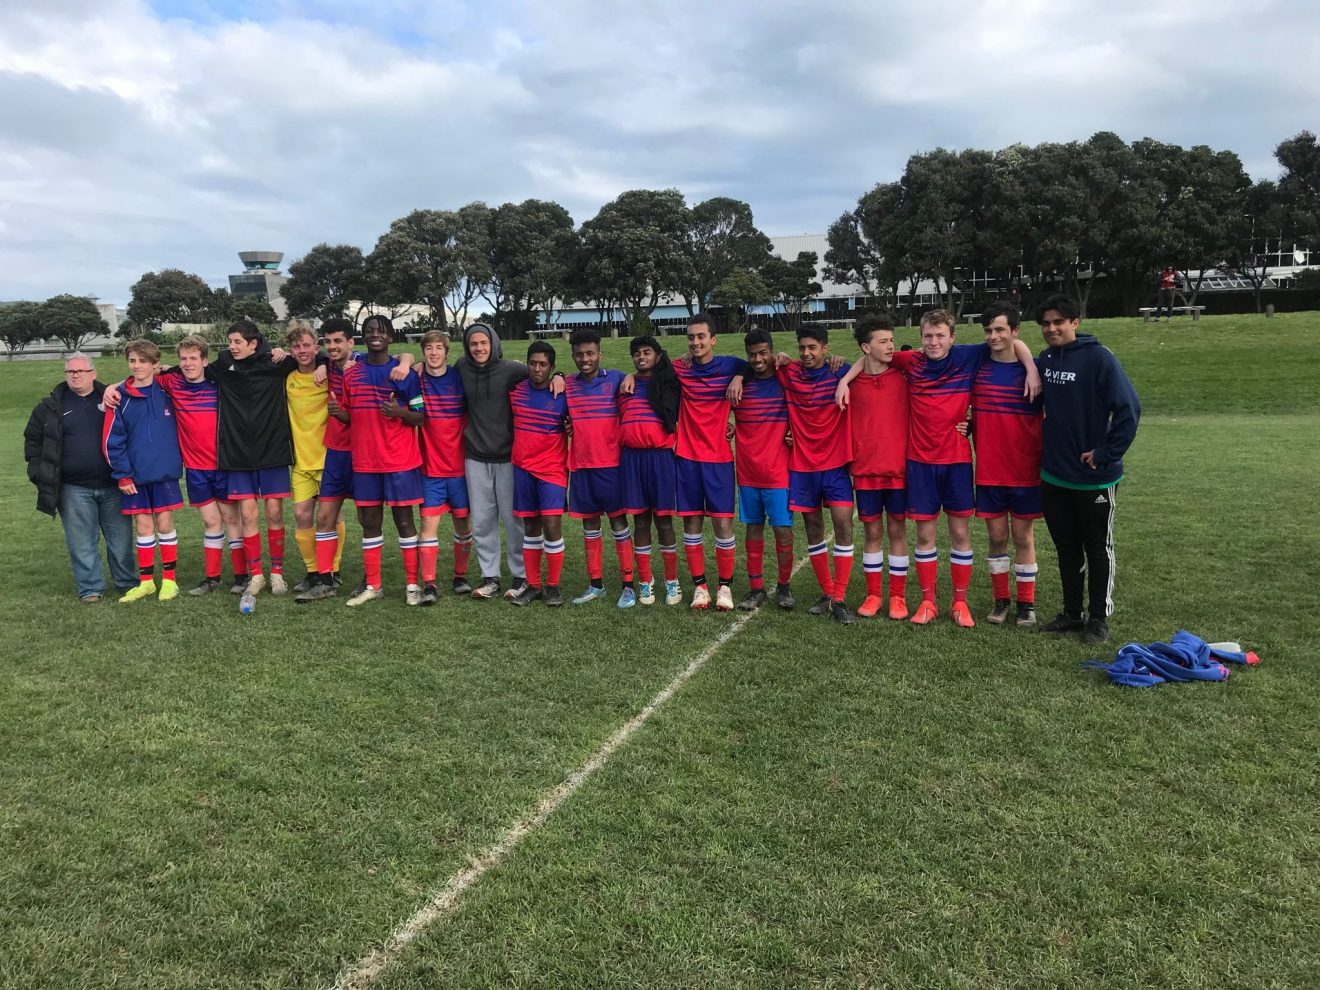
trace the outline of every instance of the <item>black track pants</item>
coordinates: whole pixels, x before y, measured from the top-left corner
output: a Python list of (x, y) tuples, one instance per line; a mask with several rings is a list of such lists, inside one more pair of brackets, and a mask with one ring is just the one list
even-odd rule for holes
[(1113, 594), (1116, 566), (1113, 537), (1116, 486), (1095, 490), (1073, 490), (1042, 481), (1041, 494), (1043, 515), (1057, 553), (1065, 611), (1074, 616), (1082, 614), (1084, 585), (1089, 574), (1089, 616), (1106, 617), (1113, 613)]

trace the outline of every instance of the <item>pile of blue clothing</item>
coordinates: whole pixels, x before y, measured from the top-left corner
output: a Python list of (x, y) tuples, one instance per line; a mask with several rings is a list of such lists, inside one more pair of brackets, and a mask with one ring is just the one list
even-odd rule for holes
[(1120, 649), (1115, 660), (1109, 663), (1090, 661), (1083, 665), (1089, 668), (1104, 670), (1113, 682), (1124, 686), (1149, 687), (1164, 683), (1199, 680), (1210, 681), (1225, 681), (1230, 672), (1226, 664), (1257, 665), (1261, 660), (1255, 652), (1243, 651), (1238, 643), (1209, 643), (1186, 631), (1178, 631), (1168, 643), (1156, 642), (1147, 644), (1129, 643)]

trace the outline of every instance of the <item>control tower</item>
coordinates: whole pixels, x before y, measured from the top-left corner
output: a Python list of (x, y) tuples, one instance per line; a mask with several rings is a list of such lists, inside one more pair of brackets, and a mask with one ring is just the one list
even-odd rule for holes
[(279, 289), (287, 279), (280, 271), (283, 253), (276, 251), (241, 251), (238, 256), (244, 267), (244, 273), (229, 276), (230, 294), (236, 300), (259, 298), (268, 301), (279, 319), (287, 319), (287, 308)]

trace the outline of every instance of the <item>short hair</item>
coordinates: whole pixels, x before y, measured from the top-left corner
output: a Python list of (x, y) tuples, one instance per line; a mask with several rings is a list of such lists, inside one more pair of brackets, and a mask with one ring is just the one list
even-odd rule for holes
[(937, 308), (923, 314), (920, 321), (921, 326), (948, 326), (951, 332), (956, 332), (956, 321), (953, 315), (945, 309)]
[(601, 335), (597, 330), (590, 328), (580, 328), (572, 332), (569, 339), (570, 347), (575, 347), (589, 345), (593, 344), (599, 347), (601, 340)]
[(203, 358), (209, 356), (209, 342), (204, 338), (199, 335), (194, 334), (186, 336), (179, 341), (176, 347), (176, 354), (182, 354), (185, 350), (198, 351)]
[(630, 355), (635, 356), (639, 350), (645, 347), (649, 347), (658, 353), (664, 353), (663, 348), (654, 336), (649, 334), (632, 338), (629, 345)]
[(355, 329), (354, 324), (346, 318), (342, 317), (333, 317), (326, 320), (322, 323), (321, 329), (322, 337), (327, 336), (333, 333), (339, 333), (351, 339), (354, 335)]
[(1021, 319), (1021, 310), (1009, 300), (991, 302), (983, 311), (980, 320), (983, 328), (987, 328), (1000, 316), (1005, 317), (1010, 327), (1016, 329), (1020, 327)]
[(64, 362), (66, 366), (70, 363), (76, 360), (85, 361), (88, 365), (90, 370), (94, 370), (95, 366), (91, 357), (80, 351), (75, 351), (66, 358)]
[(226, 332), (226, 337), (237, 333), (241, 335), (245, 341), (252, 342), (256, 342), (263, 339), (260, 330), (256, 324), (246, 320), (242, 320), (231, 325)]
[(743, 340), (745, 349), (749, 350), (753, 347), (763, 344), (769, 345), (773, 351), (773, 337), (767, 329), (760, 327), (755, 327), (746, 333)]
[(796, 332), (796, 339), (800, 342), (805, 339), (815, 340), (823, 345), (828, 345), (829, 339), (828, 330), (824, 327), (817, 325), (805, 325), (798, 328)]
[(310, 321), (302, 319), (296, 319), (289, 322), (286, 337), (286, 341), (290, 346), (295, 342), (305, 337), (311, 337), (315, 340), (316, 334)]
[(394, 327), (392, 322), (388, 317), (379, 315), (372, 315), (363, 321), (363, 328), (364, 332), (369, 324), (375, 322), (380, 328), (385, 330), (391, 337), (394, 335)]
[(688, 318), (686, 326), (689, 328), (703, 324), (707, 326), (712, 335), (715, 335), (715, 326), (711, 317), (706, 312), (702, 311)]
[(1039, 324), (1044, 322), (1046, 312), (1051, 309), (1056, 311), (1066, 319), (1071, 320), (1081, 320), (1081, 310), (1075, 299), (1065, 294), (1058, 293), (1049, 296), (1038, 306), (1036, 319)]
[(153, 342), (143, 339), (138, 339), (129, 342), (125, 347), (125, 357), (136, 355), (152, 363), (158, 363), (161, 355), (160, 348)]
[(895, 328), (892, 318), (889, 314), (871, 310), (864, 313), (858, 319), (854, 329), (854, 339), (859, 345), (869, 343), (874, 332), (882, 330), (893, 332)]
[(548, 356), (551, 365), (554, 366), (556, 362), (556, 353), (554, 348), (547, 341), (541, 340), (535, 340), (529, 346), (527, 352), (527, 359), (529, 362), (533, 355), (538, 354), (543, 354)]
[(448, 353), (451, 343), (449, 335), (445, 331), (434, 329), (425, 333), (422, 337), (420, 343), (423, 348), (430, 344), (437, 343), (442, 344)]

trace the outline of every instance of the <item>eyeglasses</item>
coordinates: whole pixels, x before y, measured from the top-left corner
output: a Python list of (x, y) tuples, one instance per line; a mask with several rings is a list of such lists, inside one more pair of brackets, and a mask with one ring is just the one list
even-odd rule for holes
[(66, 369), (65, 374), (68, 375), (73, 375), (90, 374), (94, 373), (94, 369)]

